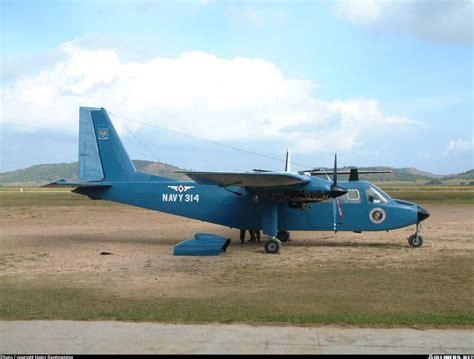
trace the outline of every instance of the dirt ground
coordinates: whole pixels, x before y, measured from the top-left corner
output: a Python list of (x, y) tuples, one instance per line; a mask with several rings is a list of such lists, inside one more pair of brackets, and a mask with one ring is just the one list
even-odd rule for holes
[[(238, 276), (252, 276), (259, 272), (303, 270), (308, 266), (327, 269), (365, 267), (404, 268), (408, 270), (438, 260), (440, 255), (454, 257), (472, 257), (474, 225), (472, 206), (425, 204), (432, 216), (423, 223), (422, 233), (424, 238), (424, 246), (416, 249), (408, 247), (407, 238), (415, 229), (411, 227), (389, 232), (344, 233), (318, 232), (292, 232), (292, 240), (284, 244), (281, 255), (264, 254), (263, 244), (240, 243), (238, 230), (165, 214), (122, 205), (94, 205), (92, 201), (90, 206), (56, 206), (8, 207), (0, 208), (0, 279), (42, 280), (47, 278), (67, 283), (73, 281), (78, 286), (106, 288), (123, 296), (132, 295), (170, 296), (177, 295), (186, 287), (187, 295), (207, 296), (201, 285), (210, 281), (227, 281)], [(233, 239), (226, 253), (216, 257), (187, 257), (173, 256), (173, 246), (185, 239), (192, 239), (195, 232), (209, 232)], [(112, 255), (99, 255), (109, 251)]]

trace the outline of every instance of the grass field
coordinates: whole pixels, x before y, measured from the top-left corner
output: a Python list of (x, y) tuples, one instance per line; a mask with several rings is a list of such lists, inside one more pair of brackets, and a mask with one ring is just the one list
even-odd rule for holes
[[(370, 234), (293, 232), (294, 240), (286, 245), (281, 255), (265, 255), (260, 245), (239, 245), (237, 231), (190, 220), (103, 201), (94, 201), (68, 192), (44, 191), (21, 192), (4, 189), (0, 192), (0, 319), (65, 319), (82, 320), (109, 319), (141, 321), (288, 323), (297, 324), (337, 324), (342, 325), (436, 327), (457, 326), (474, 327), (473, 227), (474, 191), (461, 187), (403, 187), (394, 184), (383, 188), (394, 197), (420, 202), (433, 213), (424, 226), (425, 246), (418, 249), (409, 248), (404, 240), (413, 229)], [(199, 230), (233, 237), (233, 241), (227, 252), (219, 257), (176, 257), (171, 254), (174, 245)], [(114, 255), (100, 256), (101, 250), (111, 251)]]
[(454, 186), (442, 185), (438, 186), (420, 185), (404, 185), (382, 184), (384, 183), (378, 185), (394, 198), (416, 202), (423, 202), (453, 204), (474, 204), (474, 186)]
[[(330, 324), (384, 326), (474, 326), (471, 290), (462, 284), (465, 275), (450, 268), (466, 270), (472, 263), (467, 259), (439, 258), (443, 265), (436, 266), (437, 272), (430, 266), (412, 276), (400, 268), (396, 271), (385, 269), (357, 268), (325, 269), (316, 268), (312, 270), (304, 266), (304, 274), (297, 270), (262, 271), (256, 275), (243, 271), (240, 279), (234, 277), (205, 283), (199, 282), (209, 294), (204, 297), (160, 296), (120, 296), (101, 289), (76, 287), (72, 283), (59, 285), (57, 281), (27, 282), (1, 281), (0, 319), (59, 319), (82, 320), (109, 319), (141, 321), (260, 322), (303, 324)], [(450, 284), (440, 288), (439, 284), (440, 278), (449, 278)], [(274, 281), (272, 286), (267, 285), (269, 280)]]

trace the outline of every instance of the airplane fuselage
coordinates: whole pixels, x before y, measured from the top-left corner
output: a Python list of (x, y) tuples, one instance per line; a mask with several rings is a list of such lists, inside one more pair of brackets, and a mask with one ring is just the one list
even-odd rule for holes
[[(239, 187), (218, 187), (211, 185), (203, 185), (190, 181), (160, 180), (159, 181), (149, 180), (142, 181), (110, 182), (112, 186), (108, 188), (77, 188), (74, 192), (90, 196), (91, 198), (108, 200), (217, 224), (233, 228), (248, 229), (262, 229), (260, 205), (263, 197), (250, 189)], [(385, 201), (371, 199), (368, 193), (373, 186), (367, 182), (340, 181), (340, 185), (349, 190), (348, 194), (340, 198), (337, 211), (336, 222), (337, 231), (379, 231), (395, 229), (417, 223), (419, 207), (412, 203), (389, 198)], [(319, 202), (307, 203), (299, 208), (291, 208), (286, 200), (277, 204), (278, 230), (334, 230), (333, 199), (328, 199)]]

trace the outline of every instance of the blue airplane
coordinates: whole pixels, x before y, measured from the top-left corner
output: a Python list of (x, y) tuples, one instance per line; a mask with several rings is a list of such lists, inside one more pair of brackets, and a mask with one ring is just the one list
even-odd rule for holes
[[(393, 199), (381, 189), (368, 182), (358, 180), (360, 170), (350, 169), (349, 181), (337, 181), (338, 174), (346, 173), (337, 170), (337, 158), (335, 157), (332, 180), (318, 177), (325, 171), (313, 170), (296, 173), (289, 171), (289, 153), (285, 172), (258, 170), (251, 172), (216, 172), (182, 171), (194, 181), (182, 181), (148, 174), (136, 171), (105, 109), (99, 108), (81, 107), (79, 119), (79, 150), (78, 181), (57, 180), (46, 187), (75, 187), (72, 191), (95, 200), (107, 200), (200, 220), (242, 230), (248, 229), (261, 231), (268, 237), (265, 246), (266, 253), (279, 253), (282, 243), (290, 239), (289, 230), (314, 231), (386, 231), (416, 224), (416, 231), (407, 239), (411, 247), (420, 247), (423, 242), (420, 222), (429, 217), (429, 212), (421, 206), (405, 201)], [(364, 171), (369, 173), (378, 171)]]

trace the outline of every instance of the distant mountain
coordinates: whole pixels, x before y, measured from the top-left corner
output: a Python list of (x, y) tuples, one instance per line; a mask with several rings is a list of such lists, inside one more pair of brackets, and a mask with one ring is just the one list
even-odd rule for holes
[(470, 170), (459, 174), (446, 176), (442, 179), (448, 179), (446, 180), (453, 179), (459, 179), (470, 180), (474, 179), (474, 169), (472, 169)]
[[(66, 179), (77, 180), (77, 162), (71, 163), (47, 164), (37, 165), (23, 169), (9, 172), (0, 173), (0, 185), (7, 186), (34, 186), (46, 184), (62, 178)], [(139, 160), (133, 160), (135, 167), (138, 171), (149, 173), (155, 175), (177, 179), (190, 179), (182, 174), (173, 173), (180, 168), (167, 164), (158, 162)]]
[(77, 162), (73, 163), (43, 164), (34, 166), (9, 172), (0, 173), (0, 184), (5, 185), (40, 185), (48, 183), (61, 178), (70, 179), (77, 179)]
[(434, 174), (416, 169), (417, 168), (412, 168), (408, 167), (410, 168), (402, 168), (398, 170), (397, 169), (393, 169), (402, 173), (404, 173), (411, 174), (416, 176), (428, 178), (442, 178), (443, 176), (444, 175), (440, 175)]
[(389, 167), (376, 166), (378, 167), (361, 167), (360, 170), (387, 170), (392, 171), (392, 173), (382, 174), (361, 174), (359, 178), (372, 182), (406, 182), (427, 181), (434, 179), (442, 178), (443, 176), (434, 174), (427, 172), (421, 171), (417, 169), (413, 168), (402, 168), (400, 169)]
[[(449, 175), (441, 175), (419, 170), (415, 168), (396, 168), (385, 166), (376, 166), (374, 167), (359, 167), (360, 170), (387, 170), (392, 171), (392, 173), (382, 174), (361, 174), (359, 179), (371, 182), (412, 182), (421, 181), (425, 182), (436, 181), (448, 181), (460, 182), (463, 180), (474, 180), (474, 170), (470, 170), (459, 174)], [(351, 167), (345, 167), (339, 170), (349, 170)], [(325, 168), (326, 171), (332, 171), (332, 168)]]
[[(0, 185), (7, 186), (34, 186), (46, 184), (62, 178), (74, 180), (78, 179), (77, 176), (77, 162), (72, 163), (44, 164), (9, 172), (0, 173)], [(412, 182), (419, 181), (423, 182), (438, 181), (463, 182), (468, 183), (474, 180), (474, 169), (459, 174), (447, 175), (439, 175), (426, 172), (413, 168), (396, 168), (380, 166), (376, 167), (361, 167), (360, 170), (392, 170), (391, 174), (372, 174), (360, 175), (361, 180), (366, 180), (372, 182)], [(178, 167), (165, 163), (141, 160), (133, 160), (135, 167), (139, 171), (170, 178), (185, 180), (190, 180), (187, 176), (173, 172), (180, 169)], [(341, 180), (346, 180), (347, 176), (341, 176)], [(329, 172), (333, 170), (329, 168), (323, 168)], [(348, 167), (342, 169), (350, 169)]]

